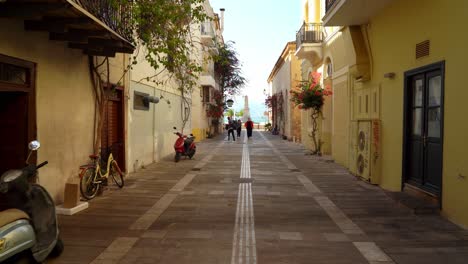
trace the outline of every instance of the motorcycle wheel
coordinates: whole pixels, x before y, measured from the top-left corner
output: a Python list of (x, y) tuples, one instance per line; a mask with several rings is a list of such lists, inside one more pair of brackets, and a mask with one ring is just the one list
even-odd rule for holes
[(96, 195), (97, 194), (100, 187), (100, 185), (96, 183), (93, 182), (96, 170), (95, 168), (87, 168), (82, 177), (80, 181), (80, 190), (82, 197), (88, 200), (93, 199)]
[(50, 254), (50, 256), (56, 258), (54, 257), (59, 257), (62, 253), (64, 249), (64, 245), (62, 240), (59, 235), (55, 246)]
[(176, 152), (174, 160), (176, 161), (174, 162), (179, 162), (181, 158), (181, 153), (180, 152)]
[(192, 159), (192, 158), (195, 154), (196, 153), (196, 149), (192, 149), (194, 150), (189, 154), (189, 158)]

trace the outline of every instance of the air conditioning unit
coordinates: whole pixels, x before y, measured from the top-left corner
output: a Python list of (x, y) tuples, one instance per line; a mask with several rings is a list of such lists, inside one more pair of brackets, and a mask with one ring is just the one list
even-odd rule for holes
[(361, 120), (357, 122), (356, 146), (355, 165), (355, 174), (362, 179), (373, 184), (379, 184), (380, 178), (380, 131), (381, 129), (379, 120)]

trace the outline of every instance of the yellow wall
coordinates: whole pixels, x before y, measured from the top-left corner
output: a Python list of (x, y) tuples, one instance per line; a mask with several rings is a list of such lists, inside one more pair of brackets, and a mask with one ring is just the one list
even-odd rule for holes
[[(468, 147), (466, 132), (468, 128), (468, 123), (464, 121), (468, 112), (466, 101), (468, 97), (468, 89), (466, 89), (466, 48), (468, 44), (468, 37), (465, 33), (467, 21), (464, 11), (468, 9), (468, 2), (463, 0), (444, 1), (434, 0), (416, 0), (410, 1), (400, 0), (394, 2), (377, 17), (371, 20), (369, 31), (369, 37), (372, 50), (373, 64), (373, 71), (372, 80), (364, 85), (381, 87), (382, 151), (382, 170), (381, 187), (392, 190), (400, 190), (402, 166), (403, 92), (404, 72), (416, 68), (444, 60), (446, 64), (445, 79), (444, 140), (442, 208), (444, 214), (457, 223), (468, 226), (468, 197), (465, 192), (468, 188), (468, 181), (457, 176), (460, 174), (468, 177), (468, 167), (466, 151)], [(430, 56), (420, 59), (415, 59), (415, 44), (425, 40), (431, 40)], [(383, 75), (388, 72), (396, 72), (396, 78), (392, 80), (384, 79)]]

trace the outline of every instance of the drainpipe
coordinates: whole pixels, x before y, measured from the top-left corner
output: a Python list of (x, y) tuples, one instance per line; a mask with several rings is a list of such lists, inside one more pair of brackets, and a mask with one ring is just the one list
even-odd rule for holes
[(221, 8), (220, 11), (220, 28), (221, 34), (223, 33), (224, 29), (224, 16), (225, 8)]
[[(153, 163), (156, 162), (155, 157), (156, 152), (155, 143), (155, 111), (156, 105), (154, 104), (152, 104), (153, 108), (152, 129), (152, 147), (153, 145), (152, 159)], [(154, 88), (153, 91), (153, 96), (156, 97), (156, 88)]]

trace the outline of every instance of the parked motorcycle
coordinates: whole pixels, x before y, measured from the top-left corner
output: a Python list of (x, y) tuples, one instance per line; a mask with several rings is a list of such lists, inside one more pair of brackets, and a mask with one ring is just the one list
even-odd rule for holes
[[(174, 132), (178, 137), (174, 145), (175, 152), (175, 162), (179, 162), (182, 156), (185, 156), (190, 158), (191, 160), (194, 155), (195, 155), (196, 149), (195, 143), (194, 142), (195, 138), (192, 133), (188, 136), (176, 131), (177, 132)], [(173, 126), (174, 130), (177, 130), (177, 128)]]
[(28, 164), (29, 158), (32, 152), (37, 150), (40, 146), (39, 141), (32, 141), (29, 145), (30, 152), (26, 161), (26, 167), (20, 170), (10, 170), (5, 172), (0, 178), (0, 193), (2, 197), (2, 206), (8, 208), (0, 212), (0, 263), (16, 263), (25, 258), (41, 263), (49, 256), (57, 256), (62, 253), (64, 246), (59, 234), (54, 202), (46, 189), (39, 185), (31, 182), (36, 175), (38, 169), (49, 163), (46, 161), (38, 165)]

